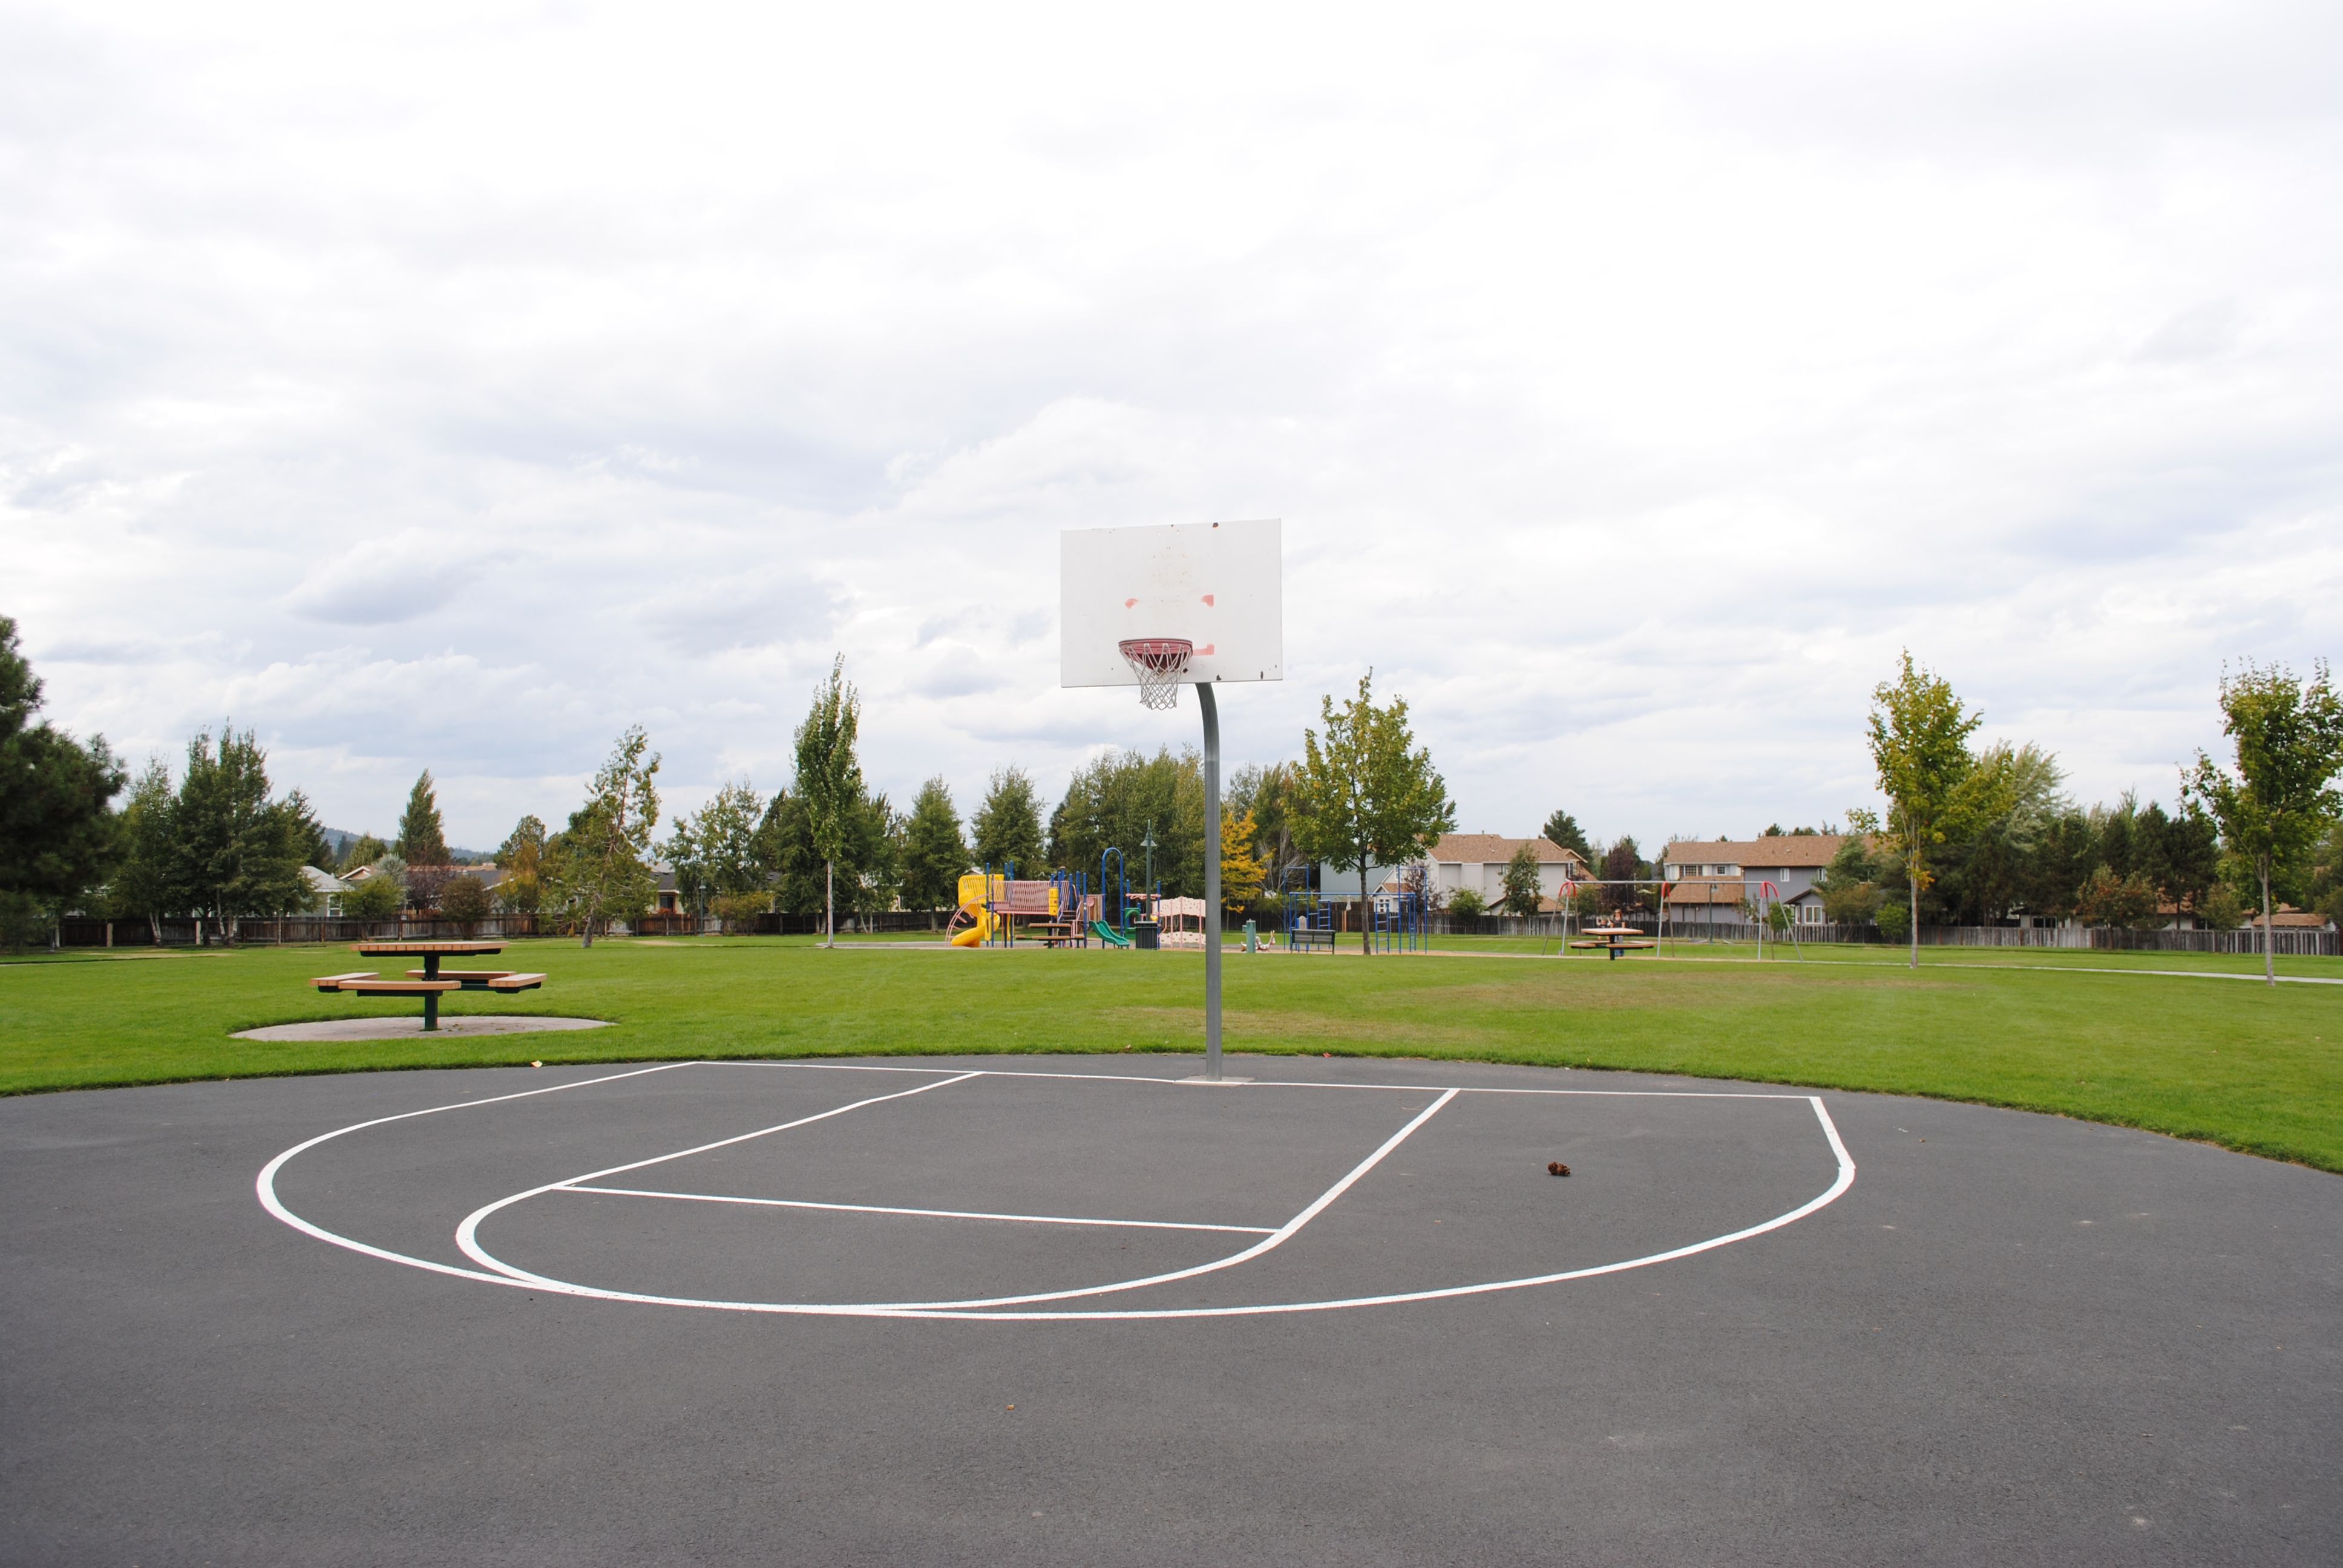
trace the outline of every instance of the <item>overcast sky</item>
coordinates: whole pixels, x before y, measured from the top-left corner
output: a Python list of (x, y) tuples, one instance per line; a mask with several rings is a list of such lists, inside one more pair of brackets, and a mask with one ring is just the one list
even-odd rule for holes
[(672, 811), (734, 776), (785, 785), (791, 732), (834, 651), (863, 690), (866, 769), (900, 803), (939, 771), (970, 809), (990, 769), (1018, 761), (1051, 794), (1099, 748), (1192, 741), (1197, 709), (1151, 715), (1128, 692), (1058, 689), (1056, 535), (1066, 527), (1283, 518), (1287, 679), (1223, 697), (1232, 760), (1294, 754), (1320, 699), (1373, 666), (1378, 691), (1404, 695), (1470, 829), (1523, 834), (1564, 805), (1598, 837), (1734, 834), (1829, 819), (1874, 798), (1861, 732), (1867, 695), (1906, 646), (1986, 713), (1987, 735), (2049, 746), (2081, 798), (2173, 797), (2176, 762), (2219, 741), (2215, 690), (2225, 657), (2308, 663), (2343, 641), (2343, 6), (2250, 4), (1212, 8), (416, 5), (357, 8), (224, 4), (13, 5), (0, 11), (0, 613), (15, 615), (58, 721), (141, 758), (230, 717), (336, 826), (387, 832), (417, 770), (435, 772), (453, 841), (491, 849), (525, 810), (558, 822), (626, 723), (649, 727)]

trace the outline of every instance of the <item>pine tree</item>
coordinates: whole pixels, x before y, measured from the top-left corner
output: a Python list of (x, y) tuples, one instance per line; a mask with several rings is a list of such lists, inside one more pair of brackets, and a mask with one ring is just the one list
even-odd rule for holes
[(436, 802), (436, 788), (430, 772), (426, 769), (413, 786), (398, 826), (395, 850), (409, 867), (447, 865), (449, 859), (441, 817)]
[(189, 745), (186, 766), (171, 815), (175, 845), (173, 881), (178, 897), (188, 906), (218, 920), (225, 938), (233, 942), (240, 918), (273, 914), (307, 906), (311, 894), (302, 871), (310, 846), (302, 826), (307, 805), (297, 795), (281, 801), (270, 800), (265, 754), (253, 733), (224, 727), (216, 750), (209, 732), (200, 733)]
[(1589, 840), (1573, 815), (1565, 810), (1556, 809), (1547, 819), (1542, 830), (1542, 836), (1556, 846), (1574, 850), (1584, 863), (1592, 866), (1595, 858)]
[(945, 780), (940, 776), (929, 779), (918, 793), (906, 826), (901, 898), (906, 909), (941, 910), (956, 904), (960, 877), (970, 869), (970, 854), (962, 835), (960, 821)]
[(16, 622), (0, 616), (0, 914), (15, 940), (45, 926), (55, 915), (103, 879), (113, 856), (116, 825), (109, 805), (127, 779), (101, 737), (84, 744), (35, 717), (42, 703), (42, 684), (17, 648)]
[(1048, 868), (1042, 832), (1040, 802), (1031, 776), (1012, 764), (991, 776), (986, 796), (971, 819), (973, 853), (977, 861), (996, 874), (1011, 865), (1023, 877), (1043, 876)]

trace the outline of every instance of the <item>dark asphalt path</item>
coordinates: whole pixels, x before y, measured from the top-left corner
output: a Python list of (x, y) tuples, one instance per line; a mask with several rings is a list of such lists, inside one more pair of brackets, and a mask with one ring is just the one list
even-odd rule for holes
[[(2343, 1561), (2343, 1188), (2334, 1177), (2120, 1130), (1971, 1107), (1829, 1092), (1823, 1098), (1860, 1171), (1850, 1191), (1795, 1224), (1702, 1254), (1620, 1273), (1494, 1294), (1287, 1315), (1033, 1323), (747, 1314), (583, 1299), (429, 1273), (327, 1245), (262, 1211), (254, 1175), (292, 1144), (363, 1120), (607, 1075), (612, 1068), (356, 1075), (41, 1096), (0, 1101), (0, 1562), (34, 1563), (2303, 1563)], [(508, 1265), (613, 1289), (771, 1302), (970, 1299), (1188, 1269), (1256, 1243), (1436, 1100), (1443, 1086), (1726, 1090), (1709, 1082), (1464, 1065), (1299, 1060), (1232, 1065), (1267, 1078), (1414, 1086), (1389, 1091), (1231, 1090), (983, 1077), (608, 1180), (636, 1190), (1151, 1221), (1151, 1227), (1041, 1226), (558, 1192), (484, 1220), (479, 1243)], [(1630, 1258), (1761, 1222), (1823, 1192), (1836, 1166), (1805, 1101), (1465, 1095), (1444, 1106), (1306, 1229), (1258, 1262), (1061, 1307), (1206, 1308), (1419, 1290)], [(337, 1232), (462, 1268), (455, 1222), (513, 1192), (930, 1081), (746, 1066), (693, 1068), (396, 1123), (327, 1142), (286, 1165), (277, 1190), (293, 1211)], [(1163, 1076), (1179, 1058), (1000, 1059), (960, 1065)]]

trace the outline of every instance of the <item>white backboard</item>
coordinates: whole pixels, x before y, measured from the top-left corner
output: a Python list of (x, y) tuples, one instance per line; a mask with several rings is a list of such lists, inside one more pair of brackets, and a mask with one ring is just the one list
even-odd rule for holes
[(1281, 523), (1270, 520), (1071, 530), (1061, 533), (1061, 686), (1136, 686), (1138, 678), (1118, 648), (1121, 640), (1138, 638), (1185, 638), (1195, 645), (1186, 680), (1222, 682), (1282, 680), (1282, 644)]

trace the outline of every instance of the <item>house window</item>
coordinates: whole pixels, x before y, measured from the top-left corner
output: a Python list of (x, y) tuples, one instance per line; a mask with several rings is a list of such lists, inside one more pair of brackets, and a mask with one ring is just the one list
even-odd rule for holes
[(1819, 904), (1808, 903), (1799, 906), (1799, 920), (1801, 924), (1813, 925), (1823, 924), (1825, 912)]

